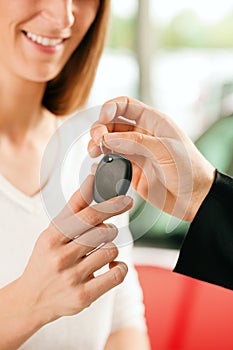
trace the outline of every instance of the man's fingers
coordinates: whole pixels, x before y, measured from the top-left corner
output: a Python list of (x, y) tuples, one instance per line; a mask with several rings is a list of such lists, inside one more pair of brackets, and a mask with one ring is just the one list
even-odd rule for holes
[(103, 140), (103, 144), (110, 149), (117, 153), (124, 154), (127, 158), (127, 155), (135, 155), (142, 156), (146, 158), (150, 158), (153, 163), (156, 159), (159, 162), (163, 162), (167, 159), (170, 159), (170, 153), (166, 145), (166, 140), (146, 135), (141, 133), (135, 132), (129, 132), (125, 133), (113, 133), (105, 134)]
[[(138, 100), (123, 96), (111, 100), (105, 103), (102, 108), (99, 117), (99, 123), (107, 125), (111, 121), (116, 120), (119, 116), (127, 119), (130, 121), (135, 123), (135, 130), (138, 131), (136, 128), (143, 130), (141, 132), (145, 134), (149, 134), (153, 136), (170, 138), (183, 139), (187, 142), (190, 141), (184, 131), (170, 118), (165, 114), (158, 110), (149, 106)], [(112, 115), (105, 110), (109, 111), (108, 104), (117, 105), (112, 109), (116, 112)]]
[(91, 153), (91, 147), (92, 145), (99, 146), (101, 137), (110, 132), (110, 133), (115, 132), (126, 132), (133, 131), (142, 133), (152, 135), (148, 130), (143, 129), (134, 122), (129, 121), (121, 117), (115, 117), (114, 119), (107, 124), (102, 124), (99, 122), (94, 123), (90, 131), (91, 139), (93, 143), (89, 143), (88, 150), (91, 155), (92, 151)]
[(138, 100), (123, 96), (124, 97), (119, 97), (111, 100), (105, 103), (102, 108), (100, 113), (99, 120), (100, 124), (107, 124), (111, 122), (115, 118), (121, 116), (135, 122), (139, 126), (148, 132), (153, 132), (158, 121), (161, 117), (162, 113), (156, 111), (150, 107)]
[(99, 142), (99, 138), (97, 139), (98, 138), (94, 135), (104, 135), (104, 134), (109, 132), (109, 130), (107, 126), (108, 125), (103, 124), (98, 121), (94, 123), (91, 128), (90, 133), (91, 138), (92, 138), (97, 145)]
[[(90, 156), (93, 158), (100, 156), (102, 154), (102, 150), (104, 154), (106, 154), (108, 150), (109, 149), (105, 149), (107, 148), (103, 146), (103, 150), (100, 149), (100, 147), (99, 143), (97, 144), (91, 139), (88, 144), (88, 149), (87, 147)], [(99, 139), (102, 135), (100, 133)]]

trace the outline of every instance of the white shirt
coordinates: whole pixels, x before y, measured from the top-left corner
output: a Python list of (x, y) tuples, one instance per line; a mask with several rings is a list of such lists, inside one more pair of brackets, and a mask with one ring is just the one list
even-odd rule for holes
[[(70, 144), (73, 132), (77, 133), (79, 122), (85, 123), (80, 116), (77, 125), (72, 120), (65, 132), (59, 132), (59, 154), (63, 154), (63, 160), (58, 167), (59, 171), (52, 174), (48, 183), (41, 192), (33, 197), (28, 197), (8, 182), (4, 177), (0, 175), (0, 211), (1, 215), (0, 234), (1, 239), (0, 250), (0, 288), (14, 280), (22, 274), (27, 263), (39, 234), (46, 228), (51, 220), (63, 207), (63, 199), (67, 200), (70, 196), (79, 186), (79, 174), (81, 168), (86, 168), (86, 176), (89, 172), (83, 158), (87, 158), (86, 143), (88, 137), (87, 133), (65, 153), (61, 145), (65, 139), (64, 145)], [(128, 275), (123, 283), (107, 293), (78, 315), (67, 317), (63, 317), (43, 327), (28, 340), (20, 349), (25, 350), (73, 350), (102, 350), (110, 333), (125, 327), (138, 327), (145, 330), (144, 311), (141, 291), (131, 259), (132, 238), (127, 226), (128, 214), (124, 214), (109, 220), (119, 227), (119, 236), (116, 241), (120, 251), (119, 260), (125, 260), (129, 268)], [(42, 165), (42, 178), (48, 169), (49, 167)], [(52, 176), (57, 176), (61, 169), (61, 175), (58, 182)], [(87, 130), (92, 122), (92, 117), (86, 126)], [(46, 153), (51, 162), (51, 155), (47, 149)], [(64, 153), (66, 156), (64, 161)]]

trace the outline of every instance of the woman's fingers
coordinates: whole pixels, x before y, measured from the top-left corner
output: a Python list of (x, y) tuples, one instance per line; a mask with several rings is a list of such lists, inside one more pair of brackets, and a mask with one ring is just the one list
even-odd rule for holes
[[(64, 219), (68, 217), (73, 214), (77, 213), (85, 208), (92, 202), (93, 198), (93, 193), (94, 175), (88, 175), (87, 177), (81, 185), (79, 189), (72, 195), (67, 204), (62, 210), (59, 214), (59, 220)], [(57, 218), (54, 219), (55, 223)]]
[(95, 227), (111, 217), (118, 215), (128, 210), (132, 207), (133, 203), (132, 197), (124, 196), (120, 196), (101, 203), (92, 205), (85, 208), (79, 212), (75, 214), (68, 216), (67, 218), (61, 217), (58, 215), (55, 221), (55, 226), (57, 230), (58, 240), (64, 244), (71, 240), (78, 237), (84, 233)]
[(82, 261), (85, 256), (105, 244), (112, 242), (116, 238), (118, 231), (114, 225), (110, 224), (102, 224), (87, 232), (80, 237), (70, 242), (65, 245), (59, 247), (61, 259), (60, 260), (60, 266), (62, 266), (61, 270), (64, 270), (73, 266), (75, 266)]
[(111, 242), (115, 239), (118, 233), (118, 230), (116, 226), (112, 224), (101, 224), (88, 231), (84, 234), (73, 240), (69, 243), (68, 244), (66, 248), (70, 250), (70, 254), (77, 258), (84, 257), (85, 255), (90, 253), (90, 252), (104, 244)]
[(79, 275), (79, 284), (81, 280), (83, 282), (84, 282), (97, 271), (114, 260), (118, 255), (118, 250), (116, 246), (112, 243), (107, 243), (100, 248), (92, 252), (80, 261), (79, 259), (78, 264), (74, 265), (73, 269), (73, 273)]
[[(76, 297), (78, 305), (80, 303), (80, 311), (89, 306), (102, 295), (121, 283), (124, 279), (127, 273), (128, 269), (126, 264), (122, 262), (112, 262), (110, 265), (110, 270), (94, 278), (93, 275), (89, 277), (85, 284), (82, 284), (81, 288), (77, 289)], [(75, 276), (71, 278), (69, 278), (72, 282), (72, 286)], [(80, 274), (78, 271), (78, 277)]]
[(61, 227), (65, 225), (61, 223), (64, 222), (69, 217), (77, 213), (85, 208), (92, 202), (93, 198), (93, 193), (94, 175), (89, 175), (84, 181), (80, 187), (71, 197), (65, 206), (58, 215), (58, 216), (53, 219), (50, 225), (51, 229), (50, 234), (50, 240), (58, 244), (63, 243), (67, 243), (70, 239), (64, 234), (62, 234)]
[(64, 228), (64, 232), (66, 232), (66, 235), (72, 239), (95, 227), (104, 221), (112, 217), (120, 214), (128, 210), (132, 207), (133, 201), (131, 197), (125, 196), (120, 196), (111, 199), (107, 201), (87, 207), (77, 214), (70, 217), (67, 220), (63, 221)]
[(122, 262), (117, 262), (115, 261), (110, 264), (110, 270), (94, 278), (90, 279), (91, 280), (86, 283), (86, 292), (90, 295), (91, 301), (90, 299), (90, 303), (97, 299), (102, 295), (114, 287), (122, 283), (127, 273), (128, 269), (126, 264)]

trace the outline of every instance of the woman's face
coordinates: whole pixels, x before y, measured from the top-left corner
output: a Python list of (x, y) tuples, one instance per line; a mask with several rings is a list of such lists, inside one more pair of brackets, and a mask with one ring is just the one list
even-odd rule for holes
[(25, 79), (38, 82), (45, 82), (54, 78), (61, 70), (79, 44), (82, 40), (95, 18), (99, 7), (99, 0), (0, 0), (0, 72), (9, 72)]

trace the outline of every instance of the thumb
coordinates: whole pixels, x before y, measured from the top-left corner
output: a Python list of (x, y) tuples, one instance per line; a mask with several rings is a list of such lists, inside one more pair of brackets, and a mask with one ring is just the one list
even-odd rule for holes
[(58, 215), (59, 219), (63, 219), (68, 217), (73, 214), (75, 214), (87, 207), (92, 201), (93, 199), (93, 191), (94, 175), (88, 175), (87, 177), (81, 185), (79, 189), (73, 194), (69, 200), (66, 205)]

